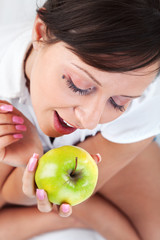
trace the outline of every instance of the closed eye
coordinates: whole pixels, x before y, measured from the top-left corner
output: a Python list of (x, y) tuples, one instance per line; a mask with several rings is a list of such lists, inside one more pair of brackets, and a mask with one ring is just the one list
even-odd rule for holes
[(114, 108), (115, 109), (120, 110), (118, 111), (124, 112), (125, 110), (125, 109), (124, 105), (118, 105), (111, 96), (109, 99), (110, 103)]
[(81, 95), (87, 95), (91, 93), (93, 91), (94, 87), (93, 88), (83, 89), (79, 88), (75, 85), (70, 77), (67, 77), (64, 75), (61, 77), (66, 80), (67, 85), (73, 92), (78, 93)]

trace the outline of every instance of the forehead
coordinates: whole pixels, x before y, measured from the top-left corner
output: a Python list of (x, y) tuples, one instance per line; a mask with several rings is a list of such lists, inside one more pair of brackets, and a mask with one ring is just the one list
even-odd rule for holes
[[(132, 71), (120, 73), (116, 72), (109, 72), (100, 70), (88, 65), (81, 60), (77, 58), (75, 58), (72, 62), (73, 65), (77, 65), (79, 67), (75, 69), (78, 71), (76, 72), (86, 75), (91, 78), (96, 80), (94, 82), (98, 82), (100, 86), (117, 91), (117, 90), (122, 91), (122, 94), (124, 94), (124, 90), (127, 93), (128, 90), (131, 94), (139, 95), (143, 94), (142, 93), (145, 89), (155, 78), (158, 73), (159, 63), (157, 62), (153, 64), (150, 66)], [(70, 64), (70, 62), (67, 63)]]
[(156, 76), (158, 71), (156, 70), (158, 66), (157, 63), (143, 69), (140, 69), (128, 72), (120, 73), (100, 72), (97, 71), (97, 74), (95, 71), (95, 75), (99, 80), (104, 87), (109, 88), (113, 91), (113, 94), (122, 95), (120, 94), (133, 95), (141, 95), (143, 92), (148, 86), (148, 85), (152, 83)]
[[(67, 65), (70, 69), (74, 68), (74, 71), (77, 71), (77, 74), (84, 75), (82, 76), (88, 77), (85, 72), (87, 72), (95, 79), (99, 82), (102, 87), (107, 88), (112, 88), (112, 90), (118, 90), (116, 89), (122, 90), (124, 95), (124, 91), (131, 91), (131, 95), (136, 90), (135, 95), (140, 94), (144, 91), (147, 86), (153, 81), (157, 74), (158, 73), (159, 63), (158, 61), (151, 65), (146, 67), (131, 71), (119, 73), (120, 72), (111, 72), (103, 71), (87, 64), (83, 61), (74, 53), (68, 47), (65, 43), (61, 42), (49, 46), (49, 50), (54, 62), (56, 62), (63, 63), (67, 68)], [(79, 66), (79, 68), (77, 68), (73, 65)], [(83, 69), (84, 71), (80, 70)]]

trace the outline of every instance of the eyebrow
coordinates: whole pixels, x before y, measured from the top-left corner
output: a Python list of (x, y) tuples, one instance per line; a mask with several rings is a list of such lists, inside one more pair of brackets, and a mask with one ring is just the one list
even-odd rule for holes
[(79, 66), (73, 63), (71, 64), (73, 65), (79, 69), (84, 72), (95, 82), (100, 86), (102, 87), (101, 83), (94, 78), (92, 74), (91, 74), (86, 70)]
[[(79, 66), (74, 63), (71, 64), (73, 65), (79, 69), (84, 72), (95, 82), (100, 86), (102, 87), (101, 83), (92, 76), (94, 75), (91, 74), (86, 70)], [(123, 97), (130, 98), (134, 98), (132, 99), (136, 98), (141, 97), (141, 95), (135, 96), (121, 95)]]

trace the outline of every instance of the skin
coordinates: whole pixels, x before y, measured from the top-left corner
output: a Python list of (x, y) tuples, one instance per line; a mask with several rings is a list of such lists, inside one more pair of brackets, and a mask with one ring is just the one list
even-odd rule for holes
[[(158, 62), (146, 68), (127, 73), (107, 73), (94, 68), (82, 62), (79, 58), (66, 48), (66, 45), (62, 42), (50, 46), (44, 45), (43, 40), (46, 40), (45, 30), (45, 26), (37, 16), (33, 31), (33, 49), (27, 61), (26, 68), (26, 73), (30, 81), (30, 92), (34, 110), (36, 114), (39, 124), (44, 133), (52, 137), (60, 136), (61, 134), (54, 129), (53, 118), (53, 111), (57, 111), (62, 118), (71, 124), (80, 128), (85, 128), (92, 129), (99, 123), (104, 123), (114, 120), (123, 113), (119, 110), (114, 108), (109, 100), (111, 96), (117, 104), (123, 106), (126, 110), (133, 97), (141, 95), (146, 88), (153, 80), (157, 73), (155, 70), (158, 66)], [(141, 203), (146, 202), (145, 193), (152, 191), (152, 196), (160, 197), (157, 192), (153, 187), (155, 184), (159, 186), (157, 169), (159, 168), (159, 149), (156, 148), (156, 153), (152, 162), (154, 166), (153, 177), (149, 185), (145, 186), (145, 180), (151, 169), (151, 164), (145, 165), (145, 161), (142, 161), (141, 170), (145, 166), (146, 170), (145, 174), (133, 174), (139, 168), (139, 159), (147, 158), (151, 159), (152, 154), (155, 149), (151, 147), (153, 138), (132, 144), (118, 144), (112, 143), (103, 138), (100, 133), (94, 137), (89, 138), (79, 145), (92, 154), (100, 153), (103, 160), (99, 166), (100, 178), (94, 195), (89, 201), (74, 208), (74, 212), (64, 227), (64, 228), (75, 227), (92, 228), (98, 231), (106, 238), (113, 240), (129, 239), (132, 240), (149, 239), (158, 240), (160, 236), (156, 226), (146, 228), (148, 223), (145, 219), (143, 226), (143, 217), (146, 213)], [(15, 237), (15, 230), (16, 224), (21, 222), (21, 217), (25, 214), (25, 223), (21, 227), (22, 232), (19, 232), (15, 239), (25, 239), (44, 232), (63, 228), (64, 220), (61, 221), (57, 216), (57, 214), (51, 215), (51, 210), (56, 213), (57, 209), (49, 202), (46, 195), (44, 200), (36, 199), (35, 187), (33, 179), (36, 168), (36, 162), (32, 171), (28, 171), (28, 167), (23, 167), (28, 163), (29, 155), (32, 156), (33, 150), (40, 155), (43, 155), (41, 143), (36, 141), (38, 137), (33, 125), (16, 109), (10, 112), (4, 111), (0, 111), (1, 140), (5, 140), (5, 144), (1, 141), (0, 151), (2, 159), (0, 171), (4, 173), (1, 176), (1, 180), (0, 202), (2, 207), (8, 203), (26, 205), (33, 205), (37, 202), (38, 209), (42, 212), (49, 212), (45, 217), (46, 224), (40, 231), (41, 222), (37, 220), (42, 219), (40, 213), (36, 211), (36, 207), (29, 208), (29, 213), (26, 215), (26, 208), (3, 208), (0, 214), (0, 224), (5, 230), (11, 215), (16, 212), (16, 219), (11, 232), (1, 232), (1, 239), (13, 239), (13, 233)], [(139, 180), (142, 184), (139, 193), (142, 197), (140, 202), (134, 197), (130, 199), (131, 205), (127, 209), (127, 195), (129, 191), (138, 185), (133, 183), (137, 176)], [(27, 132), (16, 131), (12, 119), (15, 114), (22, 117), (27, 128)], [(74, 92), (68, 87), (67, 83), (68, 76), (72, 77), (73, 83), (79, 88), (84, 90), (91, 89), (90, 93), (86, 95), (80, 95)], [(123, 177), (122, 171), (133, 175), (133, 181), (126, 181), (127, 177)], [(159, 223), (159, 216), (158, 212), (154, 211), (155, 215), (149, 218), (155, 222)], [(23, 133), (23, 139), (17, 139), (13, 138), (13, 132)], [(133, 216), (132, 210), (137, 208), (141, 214), (141, 217)], [(116, 200), (115, 192), (122, 196), (121, 192), (124, 186), (123, 197)], [(13, 158), (14, 151), (13, 150), (15, 145), (20, 153)], [(71, 210), (65, 215), (60, 207), (59, 211), (62, 216), (70, 216)], [(155, 209), (159, 207), (151, 200), (151, 209)], [(34, 227), (29, 219), (34, 215)], [(96, 81), (89, 77), (86, 71), (93, 76)], [(122, 183), (121, 188), (115, 187)], [(26, 223), (30, 231), (27, 232)], [(152, 237), (155, 231), (157, 236)], [(6, 129), (6, 122), (9, 127)], [(14, 187), (16, 183), (16, 193)], [(94, 213), (95, 218), (90, 213)], [(0, 105), (4, 104), (1, 100)], [(5, 165), (6, 163), (14, 166)], [(29, 149), (25, 155), (26, 149)], [(113, 226), (116, 226), (117, 232)], [(61, 78), (64, 74), (65, 78)], [(23, 177), (23, 185), (21, 182)], [(53, 220), (54, 224), (50, 224)]]

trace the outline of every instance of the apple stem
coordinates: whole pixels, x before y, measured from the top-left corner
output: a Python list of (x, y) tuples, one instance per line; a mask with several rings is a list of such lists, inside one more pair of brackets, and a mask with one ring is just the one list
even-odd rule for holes
[(76, 157), (75, 160), (75, 167), (71, 174), (71, 176), (74, 176), (75, 172), (77, 168), (78, 162), (78, 157)]

